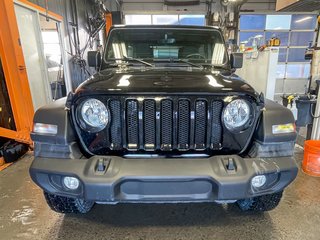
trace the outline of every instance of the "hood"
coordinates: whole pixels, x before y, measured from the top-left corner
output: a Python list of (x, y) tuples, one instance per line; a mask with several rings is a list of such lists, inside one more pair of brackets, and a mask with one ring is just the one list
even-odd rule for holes
[(189, 70), (173, 68), (164, 68), (158, 69), (147, 69), (143, 70), (139, 69), (126, 69), (122, 70), (116, 69), (110, 69), (104, 70), (94, 75), (89, 79), (83, 83), (77, 88), (76, 93), (79, 97), (80, 95), (105, 94), (138, 94), (149, 95), (184, 94), (193, 94), (197, 95), (216, 94), (222, 95), (235, 93), (238, 94), (246, 94), (256, 98), (258, 95), (252, 87), (236, 75), (231, 72), (226, 70), (221, 71), (199, 70)]

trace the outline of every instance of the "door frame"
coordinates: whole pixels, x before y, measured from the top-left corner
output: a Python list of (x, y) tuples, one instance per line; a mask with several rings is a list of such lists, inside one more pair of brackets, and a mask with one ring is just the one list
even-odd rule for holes
[[(36, 12), (39, 20), (40, 15), (48, 18), (57, 22), (57, 29), (61, 46), (61, 53), (62, 55), (64, 76), (66, 87), (66, 91), (71, 93), (72, 89), (72, 84), (70, 71), (68, 63), (68, 57), (65, 50), (66, 48), (66, 44), (65, 39), (67, 39), (62, 36), (65, 36), (65, 32), (63, 22), (63, 17), (60, 15), (50, 11), (47, 11), (46, 9), (39, 6), (26, 0), (13, 0), (16, 4), (20, 5)], [(42, 37), (40, 37), (41, 45), (42, 43)], [(41, 32), (41, 28), (39, 28), (40, 33)], [(42, 48), (41, 51), (43, 51)]]
[[(61, 31), (59, 35), (63, 37), (63, 19), (61, 15), (56, 14), (26, 0), (8, 0), (0, 2), (0, 55), (9, 97), (14, 119), (16, 130), (11, 130), (0, 127), (0, 137), (8, 138), (25, 143), (32, 144), (30, 136), (33, 126), (33, 121), (34, 109), (27, 74), (19, 33), (14, 6), (15, 3), (22, 5), (37, 12), (45, 16), (47, 15), (54, 20), (60, 23)], [(67, 60), (64, 49), (62, 50), (65, 73), (65, 79), (67, 91), (71, 91), (70, 73)], [(64, 41), (60, 41), (63, 48), (64, 48)]]

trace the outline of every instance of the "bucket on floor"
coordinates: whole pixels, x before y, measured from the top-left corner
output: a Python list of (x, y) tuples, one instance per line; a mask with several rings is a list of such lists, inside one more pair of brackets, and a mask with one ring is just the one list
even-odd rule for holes
[(320, 140), (307, 140), (306, 142), (305, 140), (304, 151), (304, 157), (302, 165), (302, 168), (305, 173), (309, 175), (314, 176), (320, 177)]

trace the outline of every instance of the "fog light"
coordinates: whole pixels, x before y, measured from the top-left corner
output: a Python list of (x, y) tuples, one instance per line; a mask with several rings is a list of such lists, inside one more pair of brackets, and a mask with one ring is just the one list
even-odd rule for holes
[(251, 185), (256, 188), (262, 187), (266, 182), (266, 176), (264, 175), (259, 175), (254, 177), (253, 177), (251, 181)]
[(71, 190), (76, 190), (79, 186), (79, 180), (77, 178), (73, 177), (64, 177), (63, 180), (64, 185)]

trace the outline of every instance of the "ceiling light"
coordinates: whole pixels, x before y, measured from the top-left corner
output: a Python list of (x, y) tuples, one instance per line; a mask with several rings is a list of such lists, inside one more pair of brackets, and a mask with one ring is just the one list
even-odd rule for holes
[(296, 21), (294, 22), (298, 23), (303, 22), (307, 20), (312, 19), (312, 17), (310, 16), (303, 18)]

